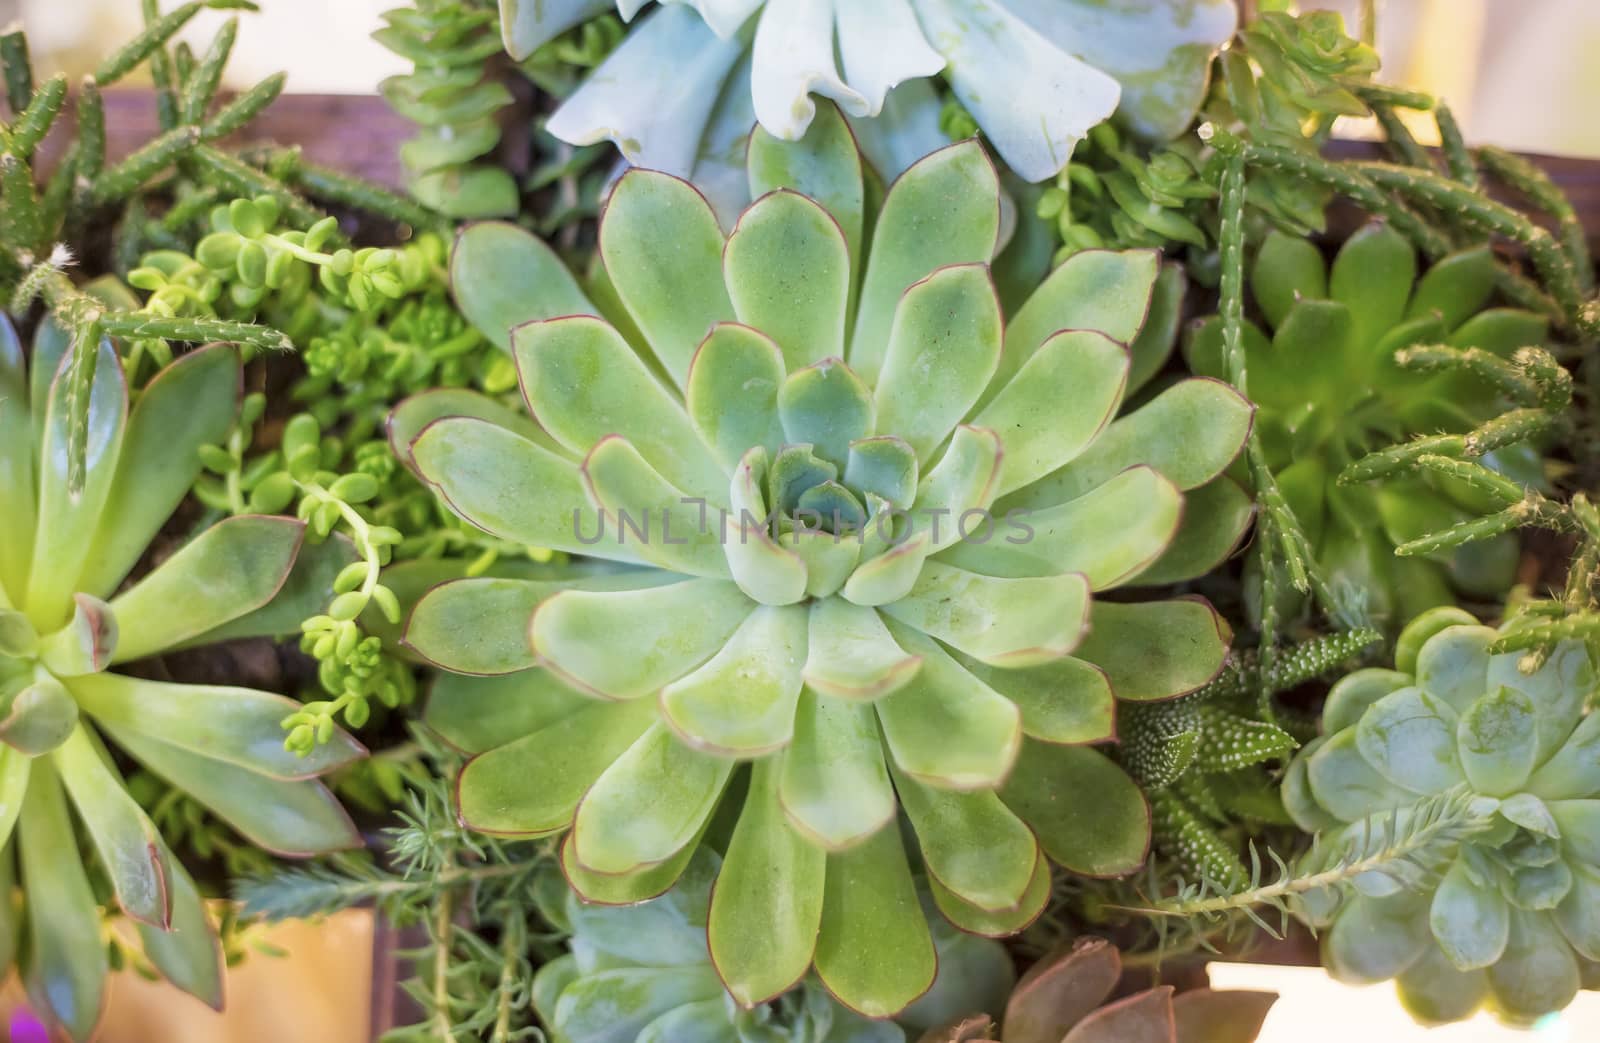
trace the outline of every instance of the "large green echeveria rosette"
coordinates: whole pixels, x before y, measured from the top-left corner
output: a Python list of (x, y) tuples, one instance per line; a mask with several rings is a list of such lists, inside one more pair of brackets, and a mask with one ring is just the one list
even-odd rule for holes
[(1468, 812), (1467, 826), (1417, 874), (1362, 873), (1345, 886), (1344, 895), (1311, 894), (1307, 914), (1324, 927), (1324, 959), (1335, 978), (1358, 983), (1397, 979), (1402, 1000), (1415, 1017), (1428, 1022), (1456, 1021), (1487, 1005), (1505, 1020), (1525, 1024), (1567, 1005), (1600, 958), (1600, 716), (1584, 712), (1598, 685), (1593, 655), (1581, 641), (1565, 640), (1542, 655), (1492, 651), (1500, 634), (1457, 608), (1437, 608), (1417, 617), (1399, 636), (1395, 670), (1363, 669), (1343, 678), (1329, 693), (1323, 716), (1324, 735), (1306, 746), (1285, 778), (1284, 802), (1301, 826), (1339, 840), (1405, 835), (1414, 827), (1439, 829), (1441, 800)]
[[(1510, 535), (1424, 556), (1395, 556), (1395, 547), (1494, 509), (1476, 492), (1448, 479), (1409, 473), (1363, 484), (1340, 480), (1347, 467), (1368, 453), (1419, 435), (1466, 432), (1506, 410), (1493, 388), (1466, 373), (1403, 366), (1395, 354), (1417, 346), (1475, 347), (1509, 360), (1518, 349), (1543, 343), (1549, 330), (1544, 316), (1494, 305), (1495, 263), (1488, 246), (1466, 249), (1441, 259), (1419, 275), (1416, 252), (1397, 231), (1375, 222), (1349, 238), (1329, 266), (1315, 243), (1274, 231), (1264, 240), (1251, 271), (1252, 296), (1271, 333), (1248, 321), (1244, 328), (1250, 394), (1258, 409), (1259, 437), (1280, 486), (1316, 550), (1318, 561), (1336, 585), (1360, 593), (1373, 620), (1395, 626), (1428, 607), (1451, 603), (1455, 592), (1498, 599), (1511, 583), (1517, 556), (1516, 538)], [(1516, 480), (1536, 487), (1543, 483), (1539, 451), (1525, 442), (1487, 455), (1483, 462)], [(1198, 373), (1222, 373), (1220, 325), (1213, 316), (1192, 329), (1185, 352)]]
[(1204, 379), (1177, 382), (1120, 420), (1132, 340), (1143, 324), (1159, 269), (1155, 253), (1084, 253), (1065, 264), (1006, 322), (988, 275), (1000, 222), (996, 173), (976, 142), (949, 147), (912, 167), (869, 214), (860, 157), (838, 112), (826, 107), (799, 144), (756, 133), (748, 162), (754, 203), (725, 240), (707, 203), (682, 180), (637, 169), (618, 182), (599, 229), (602, 265), (585, 291), (538, 241), (503, 224), (465, 230), (452, 261), (463, 311), (513, 351), (532, 418), (458, 392), (419, 395), (395, 411), (390, 430), (402, 455), (462, 518), (499, 536), (612, 562), (563, 580), (468, 579), (442, 585), (420, 600), (406, 628), (409, 645), (442, 668), (428, 722), (474, 757), (459, 779), (460, 812), (472, 828), (515, 836), (567, 833), (561, 861), (577, 891), (592, 902), (631, 903), (665, 892), (707, 837), (725, 856), (709, 912), (710, 952), (731, 994), (748, 1006), (783, 992), (810, 969), (847, 1006), (875, 1017), (895, 1013), (929, 986), (935, 954), (912, 881), (913, 860), (925, 868), (936, 905), (959, 927), (993, 936), (1019, 930), (1044, 908), (1051, 858), (1077, 873), (1118, 875), (1138, 867), (1148, 846), (1149, 810), (1132, 780), (1090, 744), (1114, 738), (1114, 699), (1162, 699), (1201, 686), (1221, 668), (1227, 629), (1204, 601), (1093, 601), (1091, 596), (1154, 573), (1171, 582), (1205, 570), (1234, 544), (1247, 510), (1181, 526), (1185, 490), (1209, 487), (1242, 446), (1252, 411), (1229, 387)]
[(127, 789), (107, 746), (117, 747), (263, 848), (291, 856), (323, 853), (360, 843), (350, 820), (316, 777), (361, 755), (359, 744), (341, 732), (305, 759), (285, 751), (279, 721), (297, 705), (278, 695), (238, 687), (168, 683), (125, 674), (117, 667), (164, 652), (232, 637), (265, 636), (291, 631), (327, 598), (342, 561), (333, 553), (300, 553), (304, 526), (293, 519), (242, 515), (207, 527), (132, 584), (126, 580), (200, 473), (200, 447), (225, 438), (238, 408), (242, 369), (236, 349), (218, 344), (190, 352), (156, 375), (132, 402), (121, 362), (109, 341), (101, 341), (86, 404), (85, 478), (75, 491), (68, 475), (74, 368), (68, 335), (47, 319), (27, 359), (8, 320), (0, 319), (0, 674), (0, 893), (21, 886), (21, 915), (9, 900), (0, 904), (0, 967), (18, 961), (35, 1008), (68, 1038), (88, 1039), (99, 1017), (108, 969), (103, 924), (88, 867), (92, 857), (121, 910), (135, 923), (147, 959), (174, 984), (218, 1008), (222, 1002), (222, 955), (195, 884)]

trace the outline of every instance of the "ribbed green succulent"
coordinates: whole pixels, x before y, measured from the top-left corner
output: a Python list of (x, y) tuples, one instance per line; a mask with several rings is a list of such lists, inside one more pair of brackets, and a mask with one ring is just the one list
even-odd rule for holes
[[(1452, 586), (1473, 595), (1500, 597), (1510, 584), (1517, 551), (1511, 536), (1427, 556), (1396, 557), (1395, 546), (1494, 509), (1480, 494), (1447, 480), (1410, 474), (1358, 485), (1340, 482), (1341, 472), (1367, 453), (1420, 434), (1465, 432), (1504, 410), (1491, 386), (1464, 372), (1440, 372), (1405, 366), (1405, 349), (1437, 345), (1481, 349), (1508, 359), (1520, 348), (1544, 342), (1548, 321), (1535, 313), (1488, 305), (1494, 293), (1496, 267), (1487, 245), (1442, 258), (1418, 279), (1416, 252), (1398, 232), (1373, 223), (1346, 241), (1330, 268), (1313, 242), (1274, 232), (1263, 242), (1250, 277), (1254, 299), (1272, 334), (1248, 322), (1244, 328), (1250, 389), (1268, 462), (1331, 581), (1362, 593), (1373, 620), (1395, 626), (1426, 608), (1454, 601)], [(1526, 484), (1542, 483), (1538, 452), (1525, 443), (1486, 455), (1483, 462)], [(1197, 326), (1185, 348), (1197, 372), (1221, 374), (1220, 324), (1213, 318)]]
[(609, 906), (584, 904), (556, 878), (559, 896), (541, 903), (550, 919), (570, 934), (570, 953), (545, 964), (533, 979), (532, 1002), (554, 1043), (903, 1043), (956, 1011), (997, 1008), (1016, 980), (1011, 958), (998, 942), (956, 931), (935, 915), (929, 922), (940, 964), (935, 986), (896, 1022), (868, 1019), (835, 1001), (815, 979), (807, 979), (777, 998), (745, 1008), (726, 991), (708, 954), (706, 929), (711, 887), (720, 859), (703, 847), (669, 893), (637, 906)]
[[(220, 951), (195, 885), (127, 790), (104, 739), (201, 803), (255, 844), (284, 854), (317, 854), (360, 843), (347, 816), (315, 776), (350, 761), (363, 751), (342, 733), (304, 759), (285, 751), (279, 721), (298, 704), (279, 696), (243, 688), (158, 682), (113, 671), (118, 665), (213, 640), (291, 631), (327, 597), (340, 562), (320, 553), (295, 566), (305, 527), (292, 519), (242, 515), (207, 528), (130, 586), (123, 583), (199, 474), (201, 446), (224, 438), (238, 408), (241, 374), (237, 350), (221, 344), (188, 353), (150, 380), (131, 409), (123, 368), (109, 341), (102, 341), (87, 398), (87, 473), (81, 492), (69, 492), (67, 445), (74, 388), (67, 334), (47, 322), (33, 344), (30, 374), (12, 325), (0, 316), (0, 663), (0, 874), (0, 895), (20, 882), (25, 931), (9, 898), (0, 904), (0, 967), (12, 964), (19, 936), (26, 940), (20, 963), (35, 1008), (73, 1039), (87, 1039), (99, 1016), (108, 967), (106, 943), (86, 859), (95, 858), (123, 912), (137, 923), (146, 956), (171, 982), (217, 1007), (223, 1002)], [(94, 855), (80, 854), (79, 835), (88, 838)]]
[(1211, 482), (1239, 451), (1251, 419), (1248, 404), (1221, 382), (1182, 380), (1115, 421), (1158, 269), (1156, 254), (1085, 252), (1059, 268), (1006, 323), (988, 275), (1001, 213), (996, 173), (976, 142), (948, 147), (911, 168), (869, 216), (860, 157), (840, 115), (827, 109), (800, 143), (755, 133), (749, 160), (754, 203), (728, 239), (691, 185), (655, 171), (631, 171), (617, 183), (599, 229), (602, 280), (586, 295), (543, 244), (504, 224), (465, 231), (453, 257), (454, 290), (466, 314), (513, 351), (534, 423), (491, 401), (454, 392), (411, 399), (390, 420), (397, 451), (464, 519), (500, 537), (611, 561), (615, 567), (552, 581), (471, 579), (439, 586), (418, 603), (405, 634), (413, 649), (448, 671), (494, 679), (441, 678), (428, 720), (474, 757), (458, 783), (462, 818), (475, 829), (521, 836), (569, 832), (562, 861), (578, 892), (598, 901), (632, 902), (666, 891), (716, 821), (735, 822), (709, 915), (710, 951), (732, 995), (749, 1006), (785, 991), (811, 967), (842, 1002), (873, 1017), (894, 1014), (929, 986), (935, 963), (896, 814), (903, 810), (938, 907), (958, 925), (986, 935), (1016, 931), (1041, 911), (1048, 889), (1047, 855), (1075, 872), (1119, 875), (1141, 864), (1149, 841), (1148, 808), (1132, 780), (1090, 744), (1114, 737), (1114, 699), (1162, 699), (1204, 684), (1221, 668), (1227, 629), (1204, 601), (1094, 601), (1090, 595), (1154, 574), (1171, 581), (1206, 570), (1238, 534), (1237, 514), (1206, 511), (1178, 535), (1185, 491)]
[(1346, 895), (1316, 895), (1307, 910), (1314, 920), (1331, 921), (1324, 942), (1325, 964), (1342, 981), (1373, 982), (1397, 977), (1402, 1001), (1417, 1018), (1432, 1022), (1466, 1018), (1486, 1002), (1505, 1019), (1524, 1023), (1565, 1006), (1577, 991), (1586, 963), (1600, 959), (1600, 715), (1584, 713), (1598, 686), (1592, 654), (1581, 641), (1565, 641), (1542, 655), (1491, 652), (1500, 634), (1457, 608), (1439, 608), (1420, 615), (1399, 636), (1395, 670), (1363, 669), (1347, 676), (1330, 690), (1323, 717), (1325, 735), (1308, 744), (1285, 780), (1284, 803), (1304, 828), (1348, 838), (1440, 828), (1436, 802), (1446, 798), (1471, 816), (1417, 876), (1367, 873), (1355, 877)]

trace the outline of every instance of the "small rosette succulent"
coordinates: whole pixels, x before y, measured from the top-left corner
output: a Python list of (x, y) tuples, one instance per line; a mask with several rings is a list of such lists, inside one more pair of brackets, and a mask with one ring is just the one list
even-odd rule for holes
[[(1539, 656), (1492, 652), (1500, 634), (1457, 608), (1439, 608), (1419, 616), (1399, 636), (1395, 670), (1365, 669), (1346, 676), (1329, 693), (1323, 716), (1324, 735), (1306, 746), (1285, 779), (1284, 802), (1301, 827), (1322, 832), (1330, 853), (1430, 829), (1440, 840), (1424, 874), (1363, 873), (1353, 878), (1344, 895), (1308, 895), (1307, 916), (1326, 927), (1323, 959), (1340, 980), (1369, 983), (1397, 977), (1401, 1000), (1418, 1019), (1435, 1023), (1467, 1017), (1485, 1003), (1505, 1019), (1524, 1023), (1566, 1006), (1600, 955), (1600, 716), (1584, 712), (1598, 685), (1592, 654), (1582, 642), (1567, 640)], [(1452, 831), (1438, 809), (1442, 800), (1469, 817)]]
[(710, 950), (734, 997), (750, 1005), (782, 992), (811, 966), (841, 1001), (875, 1017), (899, 1011), (933, 980), (933, 952), (895, 815), (904, 811), (938, 906), (958, 925), (988, 935), (1018, 930), (1041, 911), (1048, 889), (1047, 854), (1075, 872), (1120, 875), (1140, 865), (1148, 843), (1148, 808), (1134, 783), (1091, 744), (1114, 738), (1114, 699), (1166, 698), (1206, 683), (1222, 667), (1227, 629), (1204, 601), (1095, 602), (1092, 595), (1148, 575), (1182, 579), (1229, 550), (1244, 519), (1230, 514), (1179, 530), (1185, 491), (1211, 483), (1244, 443), (1251, 409), (1230, 387), (1203, 378), (1178, 382), (1119, 420), (1130, 355), (1158, 277), (1155, 253), (1083, 253), (1062, 266), (1006, 324), (988, 275), (1000, 221), (996, 172), (975, 141), (949, 147), (912, 167), (867, 222), (860, 159), (836, 111), (796, 145), (758, 135), (750, 159), (755, 202), (726, 241), (708, 205), (686, 182), (638, 169), (619, 181), (599, 227), (604, 280), (587, 297), (542, 244), (507, 225), (480, 225), (464, 233), (453, 260), (456, 293), (467, 315), (511, 346), (532, 419), (457, 391), (409, 399), (390, 419), (397, 450), (461, 517), (499, 537), (616, 563), (566, 580), (470, 579), (438, 586), (417, 604), (405, 632), (411, 648), (446, 670), (494, 679), (441, 678), (427, 713), (440, 733), (476, 755), (459, 778), (460, 813), (472, 828), (520, 836), (569, 832), (561, 858), (577, 890), (591, 901), (630, 902), (663, 892), (684, 868), (721, 805), (736, 818), (710, 912)]
[[(1417, 435), (1467, 432), (1507, 408), (1488, 384), (1465, 372), (1407, 368), (1395, 356), (1407, 348), (1436, 345), (1481, 349), (1508, 359), (1520, 348), (1544, 342), (1548, 321), (1533, 312), (1489, 306), (1495, 284), (1494, 260), (1487, 245), (1451, 254), (1418, 277), (1416, 252), (1401, 235), (1383, 224), (1372, 224), (1350, 238), (1329, 267), (1314, 243), (1275, 231), (1263, 242), (1250, 275), (1253, 297), (1272, 334), (1247, 321), (1244, 332), (1251, 399), (1256, 403), (1261, 442), (1284, 495), (1316, 550), (1318, 561), (1335, 583), (1362, 592), (1372, 620), (1394, 626), (1429, 607), (1453, 602), (1453, 587), (1473, 595), (1498, 598), (1510, 585), (1517, 555), (1515, 537), (1507, 536), (1425, 556), (1397, 557), (1395, 546), (1495, 509), (1481, 494), (1447, 479), (1408, 473), (1369, 483), (1346, 484), (1340, 474), (1366, 454)], [(1220, 324), (1213, 316), (1193, 329), (1185, 350), (1197, 373), (1222, 373)], [(1525, 443), (1487, 455), (1483, 462), (1526, 484), (1542, 482), (1538, 452)]]
[(32, 349), (31, 374), (11, 324), (0, 316), (0, 757), (0, 892), (20, 884), (22, 927), (10, 899), (0, 904), (0, 966), (18, 960), (35, 1009), (71, 1039), (88, 1039), (99, 1016), (109, 966), (101, 918), (87, 866), (93, 858), (123, 912), (136, 923), (147, 959), (175, 984), (216, 1007), (222, 1004), (221, 954), (196, 886), (123, 783), (112, 747), (188, 794), (252, 842), (282, 854), (311, 855), (360, 843), (352, 825), (329, 791), (314, 778), (363, 752), (342, 732), (303, 760), (285, 751), (279, 721), (298, 704), (280, 696), (244, 688), (159, 682), (116, 671), (122, 664), (207, 641), (290, 632), (327, 597), (341, 562), (319, 554), (296, 563), (304, 525), (286, 518), (239, 516), (207, 527), (130, 586), (124, 582), (199, 474), (199, 447), (224, 438), (238, 408), (241, 376), (238, 352), (221, 344), (190, 352), (155, 375), (131, 407), (121, 359), (103, 340), (87, 395), (86, 473), (81, 490), (71, 491), (67, 469), (74, 386), (67, 334), (46, 321)]
[(1173, 986), (1160, 986), (1113, 998), (1123, 980), (1121, 954), (1103, 938), (1087, 937), (1044, 957), (1023, 975), (1006, 1003), (1002, 1022), (984, 1013), (968, 1014), (926, 1032), (918, 1043), (980, 1043), (993, 1040), (1014, 1043), (1253, 1043), (1275, 999), (1275, 994), (1238, 990), (1216, 991), (1203, 987), (1174, 994)]
[[(578, 145), (612, 139), (630, 162), (718, 184), (753, 122), (786, 141), (804, 135), (818, 109), (811, 95), (827, 96), (856, 121), (868, 152), (890, 176), (939, 143), (939, 102), (925, 78), (942, 73), (1002, 158), (1025, 180), (1040, 181), (1060, 171), (1087, 130), (1116, 112), (1141, 135), (1167, 139), (1185, 131), (1204, 97), (1213, 55), (1234, 33), (1238, 17), (1232, 0), (880, 0), (868, 4), (813, 0), (670, 0), (644, 15), (614, 54), (551, 116), (549, 132)], [(613, 7), (630, 22), (647, 5), (639, 0), (500, 0), (506, 49), (519, 60), (570, 27)]]
[(541, 906), (550, 920), (570, 935), (570, 952), (543, 965), (533, 980), (532, 1002), (554, 1043), (757, 1043), (904, 1043), (957, 1010), (998, 1006), (1016, 980), (1011, 958), (1000, 943), (954, 930), (935, 915), (929, 921), (940, 969), (934, 986), (897, 1021), (871, 1020), (839, 1004), (814, 980), (808, 978), (778, 997), (749, 1008), (728, 994), (708, 954), (706, 928), (711, 887), (720, 859), (702, 847), (671, 891), (644, 904), (617, 907), (583, 903), (556, 876), (553, 889), (540, 884)]

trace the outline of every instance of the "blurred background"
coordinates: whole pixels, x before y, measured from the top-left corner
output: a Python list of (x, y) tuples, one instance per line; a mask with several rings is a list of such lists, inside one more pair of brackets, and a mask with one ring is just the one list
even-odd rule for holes
[[(1448, 97), (1470, 140), (1531, 152), (1600, 158), (1600, 61), (1600, 0), (1378, 0), (1377, 38), (1386, 80)], [(369, 916), (352, 912), (318, 925), (291, 925), (260, 935), (260, 948), (230, 975), (229, 1012), (218, 1016), (189, 998), (124, 973), (115, 987), (100, 1043), (363, 1043), (367, 1039), (373, 929)], [(1318, 969), (1240, 965), (1214, 965), (1212, 982), (1219, 987), (1274, 989), (1283, 995), (1261, 1034), (1262, 1043), (1340, 1043), (1363, 1038), (1391, 1043), (1592, 1043), (1600, 1038), (1600, 994), (1585, 992), (1570, 1010), (1524, 1033), (1504, 1028), (1487, 1016), (1442, 1029), (1420, 1029), (1401, 1011), (1389, 986), (1354, 988), (1333, 983)], [(391, 0), (260, 0), (261, 12), (246, 17), (230, 66), (230, 86), (245, 87), (273, 71), (288, 70), (290, 92), (361, 94), (404, 67), (398, 58), (368, 39)], [(23, 21), (40, 71), (83, 75), (108, 50), (138, 30), (139, 0), (0, 0), (0, 24)], [(194, 20), (184, 37), (202, 48), (226, 15), (210, 11)], [(1354, 33), (1362, 0), (1301, 4), (1341, 10)], [(41, 1040), (16, 1021), (11, 1038)]]

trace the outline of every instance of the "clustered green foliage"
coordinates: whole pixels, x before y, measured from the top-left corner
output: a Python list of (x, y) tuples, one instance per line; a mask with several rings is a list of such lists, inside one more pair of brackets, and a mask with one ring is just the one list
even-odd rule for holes
[[(126, 965), (218, 1002), (222, 967), (245, 949), (237, 925), (369, 905), (420, 936), (404, 987), (423, 1014), (389, 1041), (908, 1043), (1251, 1040), (1271, 997), (1124, 985), (1118, 947), (1143, 968), (1307, 924), (1339, 978), (1397, 981), (1406, 1007), (1431, 1022), (1491, 1009), (1525, 1023), (1600, 980), (1600, 799), (1593, 706), (1600, 649), (1600, 513), (1588, 498), (1600, 449), (1600, 311), (1584, 228), (1554, 183), (1523, 159), (1465, 145), (1447, 106), (1375, 83), (1376, 55), (1334, 16), (1267, 5), (1220, 54), (1166, 70), (1194, 85), (1190, 126), (1162, 141), (1135, 109), (1090, 130), (1052, 186), (1024, 187), (974, 140), (907, 156), (848, 100), (821, 102), (795, 133), (728, 137), (763, 45), (704, 12), (571, 0), (420, 0), (387, 13), (379, 41), (415, 65), (381, 92), (420, 132), (400, 148), (410, 198), (310, 162), (294, 147), (221, 148), (279, 92), (281, 76), (218, 103), (234, 21), (197, 57), (173, 35), (211, 0), (162, 12), (145, 0), (146, 28), (79, 88), (70, 134), (65, 80), (35, 84), (21, 32), (0, 36), (9, 121), (0, 126), (0, 288), (15, 315), (42, 301), (30, 349), (0, 320), (0, 526), (0, 626), (0, 894), (0, 963), (20, 963), (35, 1006), (74, 1039), (93, 1032), (106, 971)], [(662, 98), (662, 125), (706, 126), (689, 166), (723, 179), (714, 190), (650, 169), (609, 178), (610, 147), (501, 134), (587, 83), (589, 110), (626, 85), (626, 57), (663, 33), (709, 57), (697, 90)], [(152, 77), (161, 134), (124, 161), (107, 163), (101, 89), (140, 67)], [(240, 686), (212, 645), (276, 639), (274, 694)], [(938, 126), (954, 140), (1007, 126), (975, 97), (954, 68)], [(1392, 162), (1328, 158), (1335, 119), (1375, 116)], [(1526, 529), (1547, 529), (1573, 560), (1514, 591)], [(358, 840), (336, 797), (387, 827), (376, 849), (283, 868), (274, 855), (324, 855)], [(1335, 250), (1317, 239), (1341, 196), (1374, 220)], [(53, 173), (36, 170), (40, 141), (60, 122), (67, 150)], [(1443, 148), (1421, 149), (1400, 111), (1430, 113)], [(200, 901), (233, 878), (243, 910), (211, 917)], [(115, 225), (80, 280), (67, 247)], [(137, 924), (137, 944), (106, 927), (111, 902)], [(715, 112), (683, 109), (715, 79)], [(504, 60), (501, 29), (530, 46)]]

